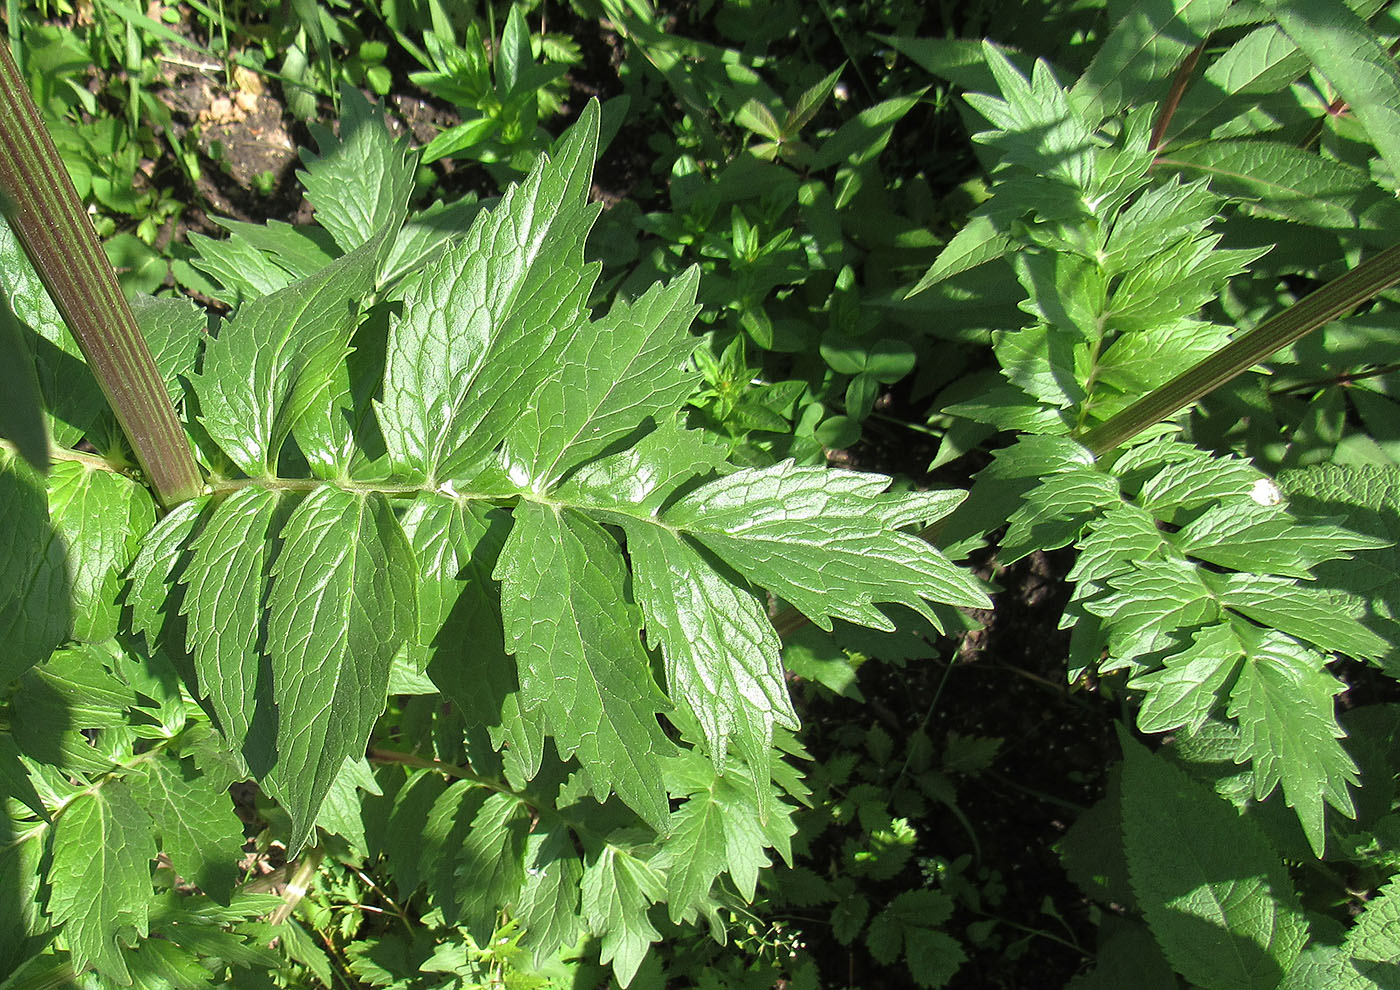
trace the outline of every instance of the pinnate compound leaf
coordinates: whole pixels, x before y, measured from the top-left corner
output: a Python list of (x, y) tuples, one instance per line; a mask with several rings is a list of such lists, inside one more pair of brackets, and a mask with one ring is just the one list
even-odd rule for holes
[(511, 427), (505, 439), (504, 460), (513, 477), (524, 476), (537, 491), (550, 488), (573, 467), (598, 455), (648, 420), (670, 422), (694, 388), (698, 375), (683, 368), (697, 341), (686, 331), (700, 307), (693, 305), (700, 271), (692, 267), (665, 287), (656, 284), (634, 303), (618, 302), (606, 316), (567, 341), (555, 360), (555, 371), (542, 382), (524, 413)]
[(363, 299), (374, 286), (378, 259), (388, 230), (386, 226), (358, 248), (305, 279), (246, 302), (207, 345), (201, 374), (193, 380), (205, 429), (239, 468), (251, 476), (272, 475), (284, 440), (313, 401), (329, 387), (333, 369), (344, 361)]
[(1124, 735), (1122, 800), (1125, 847), (1133, 890), (1157, 941), (1177, 971), (1194, 983), (1222, 990), (1263, 990), (1275, 987), (1292, 966), (1307, 938), (1307, 928), (1287, 871), (1260, 828), (1202, 784)]
[(387, 128), (381, 109), (371, 105), (359, 91), (347, 86), (342, 91), (341, 114), (338, 136), (321, 126), (311, 126), (319, 148), (316, 154), (304, 149), (300, 154), (306, 169), (297, 174), (315, 211), (315, 220), (333, 236), (342, 251), (353, 251), (386, 225), (395, 233), (404, 220), (414, 181), (414, 156), (407, 151), (407, 138), (394, 139)]
[(619, 847), (609, 843), (585, 871), (582, 883), (582, 907), (590, 930), (601, 939), (600, 963), (611, 962), (618, 981), (624, 987), (629, 985), (650, 945), (662, 937), (646, 916), (649, 905), (665, 897), (664, 881), (656, 868)]
[(347, 756), (361, 757), (373, 723), (384, 710), (391, 661), (416, 623), (415, 568), (410, 547), (387, 501), (377, 493), (365, 495), (324, 487), (309, 495), (293, 512), (281, 534), (285, 546), (273, 568), (267, 620), (267, 642), (277, 713), (277, 760), (266, 781), (292, 819), (291, 845), (295, 851), (309, 838), (321, 802)]
[(121, 781), (109, 781), (67, 804), (55, 823), (48, 909), (54, 923), (63, 925), (65, 940), (77, 966), (92, 965), (112, 979), (124, 984), (131, 981), (118, 943), (148, 934), (148, 907), (151, 900), (150, 862), (156, 854), (150, 819)]
[(139, 539), (154, 524), (155, 506), (146, 489), (122, 475), (71, 461), (55, 464), (48, 477), (50, 523), (63, 544), (67, 564), (69, 592), (72, 600), (72, 637), (84, 641), (106, 640), (115, 634), (120, 611), (116, 602), (121, 576), (135, 555)]
[(207, 698), (231, 751), (242, 749), (255, 715), (261, 659), (260, 630), (263, 621), (272, 540), (279, 511), (279, 494), (256, 486), (239, 490), (219, 504), (192, 544), (193, 552), (183, 575), (186, 591), (182, 606), (187, 618), (188, 649), (193, 659), (199, 695)]
[(660, 759), (675, 748), (661, 731), (656, 715), (668, 705), (653, 678), (640, 637), (641, 613), (622, 599), (626, 568), (618, 545), (596, 522), (576, 512), (523, 501), (515, 510), (515, 523), (497, 564), (507, 645), (516, 655), (524, 708), (541, 711), (563, 759), (577, 754), (593, 795), (603, 801), (611, 790), (656, 828), (665, 829), (668, 814)]
[(1356, 813), (1346, 785), (1359, 783), (1359, 772), (1339, 740), (1345, 736), (1334, 715), (1334, 698), (1346, 687), (1324, 669), (1321, 657), (1276, 632), (1263, 632), (1254, 643), (1246, 643), (1247, 659), (1231, 692), (1228, 715), (1240, 723), (1242, 752), (1252, 759), (1255, 799), (1265, 799), (1281, 781), (1286, 804), (1294, 808), (1315, 854), (1322, 857), (1325, 841), (1324, 804), (1329, 804), (1351, 818)]
[(747, 578), (790, 602), (823, 629), (830, 630), (833, 617), (888, 631), (895, 627), (874, 602), (900, 603), (940, 626), (928, 602), (986, 608), (991, 603), (973, 579), (918, 536), (892, 528), (942, 517), (956, 505), (962, 493), (883, 493), (890, 480), (885, 476), (798, 466), (789, 460), (769, 468), (741, 470), (711, 482), (690, 493), (662, 514), (662, 522), (690, 534)]
[(227, 791), (229, 781), (208, 773), (200, 773), (187, 761), (163, 753), (142, 765), (141, 773), (128, 777), (135, 799), (140, 802), (152, 819), (163, 850), (180, 876), (222, 904), (228, 904), (240, 875), (237, 866), (244, 840), (243, 829)]
[(406, 289), (403, 315), (391, 323), (383, 398), (377, 410), (392, 462), (433, 479), (454, 477), (492, 451), (527, 408), (534, 389), (553, 372), (554, 343), (584, 320), (584, 306), (598, 269), (582, 261), (584, 241), (598, 209), (586, 203), (596, 149), (599, 114), (596, 103), (590, 103), (553, 158), (543, 158), (523, 183), (509, 188), (495, 208), (478, 214), (467, 236), (422, 270)]
[(64, 546), (50, 524), (43, 477), (5, 449), (0, 449), (0, 504), (6, 508), (0, 515), (0, 641), (6, 645), (0, 653), (0, 684), (6, 684), (49, 655), (67, 636), (72, 625)]
[(682, 537), (658, 526), (630, 520), (625, 528), (633, 568), (635, 594), (645, 613), (649, 642), (662, 650), (671, 697), (687, 706), (701, 726), (716, 767), (722, 769), (729, 746), (741, 753), (764, 792), (769, 774), (774, 722), (796, 731), (799, 725), (789, 698), (780, 657), (781, 644), (762, 604), (753, 594), (724, 578)]

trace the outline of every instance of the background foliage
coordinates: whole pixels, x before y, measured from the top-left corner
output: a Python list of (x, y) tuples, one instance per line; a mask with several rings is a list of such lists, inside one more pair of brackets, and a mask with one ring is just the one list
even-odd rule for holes
[[(1396, 295), (1387, 289), (1110, 450), (1094, 439), (1138, 400), (1394, 242), (1400, 140), (1396, 10), (1385, 2), (887, 2), (464, 4), (9, 2), (9, 43), (126, 288), (148, 342), (211, 485), (168, 513), (157, 507), (79, 352), (8, 231), (0, 239), (4, 324), (33, 355), (55, 461), (47, 474), (0, 446), (2, 656), (0, 898), (0, 987), (111, 986), (1028, 986), (1373, 987), (1395, 982), (1397, 518)], [(265, 157), (236, 142), (242, 128), (283, 149)]]

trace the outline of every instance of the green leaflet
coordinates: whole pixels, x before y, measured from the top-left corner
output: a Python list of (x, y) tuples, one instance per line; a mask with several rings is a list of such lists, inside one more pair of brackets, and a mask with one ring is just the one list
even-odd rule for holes
[[(192, 554), (182, 577), (186, 590), (182, 608), (187, 617), (188, 650), (193, 658), (199, 695), (208, 698), (220, 728), (232, 752), (243, 750), (255, 717), (262, 666), (261, 630), (266, 602), (267, 574), (279, 505), (279, 494), (252, 486), (238, 491), (217, 505), (192, 544)], [(254, 739), (255, 753), (245, 753), (256, 773), (266, 772), (267, 757)]]
[(205, 429), (241, 470), (253, 477), (273, 474), (283, 442), (317, 397), (329, 387), (332, 370), (344, 360), (364, 296), (374, 287), (379, 257), (390, 228), (384, 227), (360, 247), (311, 276), (245, 303), (206, 346), (202, 373), (193, 380)]
[(276, 761), (267, 777), (268, 784), (291, 816), (293, 849), (309, 839), (320, 802), (347, 756), (361, 756), (375, 719), (383, 711), (391, 660), (417, 623), (413, 554), (390, 507), (381, 494), (359, 495), (324, 487), (307, 497), (293, 512), (282, 531), (283, 548), (273, 567), (267, 606), (267, 652), (271, 660), (272, 695), (277, 707)]
[(673, 419), (695, 387), (696, 375), (683, 367), (696, 342), (687, 329), (700, 307), (693, 305), (700, 270), (692, 268), (666, 286), (655, 285), (631, 305), (621, 302), (586, 332), (575, 333), (555, 359), (556, 370), (542, 382), (525, 411), (505, 435), (502, 459), (512, 480), (541, 491), (551, 488), (574, 466), (591, 459), (635, 431), (647, 418), (660, 423)]
[(1212, 128), (1248, 111), (1262, 98), (1275, 94), (1307, 71), (1307, 59), (1287, 35), (1275, 25), (1269, 24), (1250, 31), (1228, 48), (1207, 67), (1200, 84), (1188, 87), (1173, 118), (1168, 142), (1184, 135), (1204, 136)]
[(1345, 686), (1324, 669), (1321, 657), (1277, 633), (1265, 632), (1246, 641), (1248, 662), (1241, 667), (1239, 678), (1232, 690), (1228, 714), (1241, 724), (1243, 750), (1252, 760), (1255, 798), (1263, 799), (1281, 782), (1285, 800), (1296, 812), (1314, 852), (1321, 858), (1325, 845), (1324, 804), (1329, 804), (1349, 817), (1356, 817), (1347, 785), (1360, 783), (1357, 768), (1338, 741), (1345, 734), (1335, 722), (1333, 699)]
[(7, 223), (0, 217), (0, 290), (21, 326), (21, 334), (34, 361), (44, 408), (48, 414), (50, 435), (55, 445), (65, 448), (74, 445), (90, 431), (107, 408), (106, 402), (77, 345)]
[(1011, 516), (1008, 531), (1002, 542), (1008, 564), (1037, 549), (1057, 549), (1075, 541), (1087, 522), (1100, 512), (1120, 502), (1119, 487), (1115, 477), (1089, 466), (1077, 466), (1050, 476), (1026, 495), (1022, 507)]
[(1098, 49), (1088, 68), (1075, 86), (1073, 95), (1096, 98), (1102, 115), (1112, 114), (1131, 104), (1163, 100), (1166, 88), (1181, 61), (1194, 45), (1202, 42), (1217, 28), (1231, 0), (1176, 0), (1170, 4), (1136, 3), (1130, 6)]
[(974, 135), (974, 141), (994, 142), (1004, 161), (1020, 165), (1077, 188), (1086, 189), (1090, 183), (1094, 142), (1090, 129), (1072, 108), (1067, 96), (1044, 61), (1036, 61), (1029, 81), (1016, 69), (998, 47), (984, 41), (984, 57), (997, 82), (1002, 98), (968, 93), (967, 102), (1000, 130)]
[(641, 617), (636, 608), (623, 602), (615, 591), (623, 585), (625, 566), (618, 546), (596, 522), (573, 511), (524, 502), (517, 507), (515, 522), (494, 573), (500, 582), (507, 645), (516, 655), (525, 710), (540, 709), (563, 758), (578, 754), (594, 796), (603, 801), (610, 789), (659, 830), (664, 829), (667, 813), (660, 758), (673, 750), (655, 716), (669, 706), (652, 678), (640, 637)]
[(1174, 967), (1192, 982), (1216, 988), (1274, 988), (1292, 966), (1307, 937), (1307, 926), (1286, 870), (1258, 828), (1203, 785), (1124, 735), (1122, 808), (1125, 845), (1133, 890), (1156, 938)]
[(516, 912), (526, 931), (524, 943), (531, 948), (537, 964), (549, 957), (562, 946), (572, 944), (580, 932), (580, 885), (584, 870), (567, 829), (556, 824), (545, 830), (536, 829), (526, 837), (524, 858), (525, 878), (517, 899)]
[(1365, 171), (1279, 142), (1244, 140), (1214, 142), (1172, 152), (1162, 164), (1188, 175), (1202, 175), (1216, 192), (1249, 202), (1254, 213), (1322, 228), (1349, 230), (1357, 227), (1363, 210), (1379, 202), (1382, 196)]
[(582, 263), (582, 243), (598, 209), (585, 203), (596, 151), (598, 111), (591, 103), (554, 156), (535, 169), (523, 183), (508, 190), (494, 210), (479, 213), (464, 241), (450, 247), (412, 279), (405, 293), (403, 315), (391, 323), (382, 402), (377, 409), (391, 459), (399, 468), (435, 479), (456, 477), (492, 450), (526, 409), (535, 386), (552, 372), (552, 362), (544, 360), (558, 338), (578, 329), (597, 268)]
[(1230, 624), (1210, 625), (1194, 634), (1192, 646), (1166, 658), (1163, 669), (1134, 678), (1129, 686), (1147, 693), (1138, 714), (1137, 723), (1142, 732), (1166, 732), (1182, 727), (1197, 729), (1208, 719), (1223, 689), (1235, 675), (1244, 656), (1244, 648)]
[(124, 476), (70, 461), (55, 464), (48, 477), (50, 525), (62, 542), (67, 563), (68, 585), (72, 611), (71, 637), (92, 642), (109, 638), (116, 632), (119, 613), (116, 597), (121, 575), (134, 557), (139, 539), (154, 523), (154, 504), (148, 491)]
[(0, 514), (0, 639), (7, 647), (0, 655), (0, 683), (7, 683), (44, 658), (68, 635), (72, 622), (64, 544), (50, 524), (42, 476), (8, 451), (0, 448), (0, 502), (6, 510)]
[(924, 889), (906, 891), (896, 896), (887, 907), (872, 919), (866, 941), (876, 959), (886, 964), (893, 963), (902, 950), (915, 981), (921, 987), (945, 986), (967, 957), (957, 939), (938, 929), (948, 920), (954, 906), (950, 896), (940, 891)]
[(367, 837), (361, 809), (360, 791), (379, 796), (381, 791), (364, 757), (347, 757), (336, 774), (317, 812), (316, 827), (324, 831), (342, 837), (358, 855), (366, 855)]
[(419, 628), (410, 643), (410, 658), (427, 658), (427, 673), (447, 697), (460, 707), (466, 718), (488, 728), (497, 747), (505, 746), (504, 759), (510, 779), (522, 785), (538, 773), (544, 750), (544, 735), (539, 713), (523, 713), (516, 669), (505, 648), (501, 622), (500, 595), (491, 577), (510, 525), (510, 516), (503, 510), (489, 510), (478, 504), (436, 495), (422, 494), (407, 508), (401, 520), (418, 565)]
[(487, 943), (496, 928), (499, 910), (513, 905), (525, 875), (522, 860), (526, 836), (531, 827), (529, 809), (513, 795), (496, 793), (489, 796), (473, 818), (465, 842), (453, 857), (458, 890), (457, 900), (460, 922), (480, 945)]
[(53, 862), (48, 875), (51, 891), (47, 910), (55, 923), (63, 925), (64, 938), (78, 966), (90, 964), (109, 977), (124, 984), (131, 981), (117, 941), (128, 942), (147, 933), (151, 886), (149, 866), (156, 853), (149, 818), (121, 781), (110, 781), (71, 802), (57, 819), (53, 841)]
[(41, 944), (37, 936), (46, 931), (50, 926), (41, 909), (41, 889), (43, 884), (45, 859), (48, 855), (47, 845), (36, 836), (26, 841), (16, 841), (16, 835), (27, 825), (14, 813), (0, 815), (0, 838), (5, 839), (5, 847), (0, 852), (0, 881), (9, 893), (9, 923), (0, 932), (0, 972), (18, 972), (24, 960), (31, 958)]
[(1362, 124), (1393, 176), (1400, 176), (1400, 73), (1375, 32), (1355, 13), (1344, 5), (1316, 0), (1263, 0), (1265, 7), (1277, 18), (1279, 25), (1336, 89)]
[(0, 437), (12, 441), (24, 459), (37, 470), (46, 471), (50, 462), (49, 441), (37, 376), (29, 349), (24, 340), (21, 328), (4, 299), (0, 297), (0, 388), (10, 398), (0, 409)]
[(936, 261), (906, 296), (913, 296), (953, 276), (1004, 256), (1011, 244), (1011, 238), (1000, 230), (994, 218), (980, 211), (973, 214), (965, 225), (957, 231), (940, 253)]
[(660, 516), (666, 525), (684, 530), (749, 579), (787, 600), (827, 631), (833, 617), (889, 631), (894, 624), (874, 606), (874, 602), (898, 603), (939, 624), (927, 601), (986, 608), (990, 601), (971, 578), (920, 538), (891, 527), (940, 518), (952, 510), (961, 497), (952, 493), (882, 494), (889, 481), (882, 476), (798, 466), (789, 461), (769, 468), (740, 470), (705, 485), (680, 500)]
[(731, 744), (751, 768), (761, 791), (766, 791), (774, 722), (796, 731), (799, 722), (790, 702), (779, 656), (780, 644), (762, 604), (750, 593), (725, 579), (681, 536), (659, 527), (629, 521), (625, 528), (634, 574), (635, 594), (646, 615), (649, 642), (660, 646), (666, 662), (666, 681), (672, 697), (683, 702), (702, 727), (716, 767), (723, 769), (727, 750)]
[(420, 858), (424, 850), (425, 827), (431, 810), (448, 785), (443, 776), (427, 771), (418, 771), (396, 792), (384, 836), (383, 851), (390, 864), (399, 892), (406, 897), (415, 892), (422, 876), (419, 870)]
[(1197, 508), (1228, 497), (1247, 495), (1255, 485), (1264, 479), (1264, 475), (1247, 462), (1234, 458), (1214, 458), (1191, 451), (1182, 445), (1174, 444), (1185, 456), (1163, 466), (1143, 484), (1138, 497), (1143, 507), (1162, 518), (1171, 519), (1175, 510)]
[[(129, 569), (124, 602), (131, 608), (131, 630), (144, 635), (148, 644), (178, 655), (185, 649), (184, 626), (177, 629), (182, 603), (183, 575), (189, 559), (188, 542), (203, 518), (208, 499), (201, 497), (177, 506), (145, 534)], [(173, 650), (167, 637), (176, 640)]]
[[(467, 840), (473, 819), (483, 806), (488, 792), (467, 780), (458, 780), (436, 794), (422, 821), (413, 835), (414, 849), (405, 851), (418, 854), (417, 873), (425, 881), (429, 899), (445, 916), (455, 920), (459, 914), (458, 890), (455, 871), (442, 868), (443, 864), (454, 863), (460, 850)], [(415, 810), (421, 810), (420, 801), (434, 792), (424, 789), (420, 799), (414, 801)]]
[(754, 790), (755, 783), (770, 793), (773, 786), (764, 778), (754, 780), (735, 767), (719, 776), (712, 765), (692, 753), (678, 755), (668, 766), (672, 795), (687, 798), (672, 815), (670, 828), (661, 852), (652, 864), (666, 873), (668, 911), (673, 922), (689, 921), (711, 909), (711, 886), (720, 873), (726, 871), (747, 901), (754, 898), (759, 871), (772, 864), (765, 850), (773, 846), (791, 866), (791, 838), (796, 830), (786, 806), (778, 805), (779, 814), (763, 813), (775, 804), (771, 793), (761, 802)]
[(46, 821), (49, 817), (48, 812), (37, 792), (27, 770), (22, 761), (20, 752), (11, 736), (0, 737), (0, 793), (16, 799), (37, 816)]
[(646, 912), (650, 904), (664, 897), (664, 885), (656, 868), (622, 848), (609, 843), (585, 871), (582, 882), (582, 908), (590, 930), (601, 938), (601, 963), (611, 962), (618, 981), (624, 988), (630, 983), (651, 942), (659, 940), (661, 936), (647, 918)]
[[(261, 295), (283, 287), (292, 281), (310, 276), (333, 262), (338, 255), (333, 237), (320, 226), (297, 226), (274, 220), (259, 225), (223, 218), (215, 218), (216, 223), (231, 235), (223, 241), (203, 241), (201, 248), (201, 259), (211, 250), (239, 246), (238, 260), (242, 261), (242, 253), (250, 248), (255, 249), (259, 264), (267, 266), (276, 273), (265, 276), (270, 286), (251, 295)], [(379, 228), (370, 228), (363, 233), (365, 237)]]
[(701, 431), (680, 429), (673, 420), (662, 424), (625, 451), (603, 457), (584, 465), (562, 484), (556, 496), (585, 507), (600, 509), (621, 509), (629, 513), (653, 515), (684, 486), (691, 481), (731, 470), (722, 449)]
[(190, 241), (199, 253), (192, 263), (199, 269), (210, 275), (226, 288), (215, 293), (215, 298), (234, 307), (283, 289), (296, 280), (297, 275), (284, 261), (255, 244), (248, 226), (232, 229), (229, 238), (215, 240), (197, 232), (191, 232)]
[(408, 154), (406, 138), (393, 139), (383, 122), (382, 111), (371, 105), (359, 91), (347, 86), (342, 93), (339, 137), (322, 127), (313, 125), (312, 131), (318, 145), (318, 153), (300, 152), (306, 169), (297, 174), (315, 211), (316, 222), (333, 236), (341, 250), (349, 252), (361, 246), (384, 227), (396, 232), (404, 219), (413, 185), (415, 156)]
[(1320, 563), (1315, 568), (1319, 582), (1350, 596), (1354, 606), (1363, 609), (1368, 626), (1393, 643), (1395, 639), (1391, 622), (1400, 612), (1396, 590), (1400, 585), (1400, 526), (1396, 522), (1395, 508), (1400, 507), (1400, 473), (1393, 469), (1344, 467), (1339, 465), (1320, 465), (1308, 469), (1284, 472), (1278, 480), (1294, 506), (1306, 512), (1338, 516), (1349, 531), (1389, 543), (1388, 547), (1371, 551), (1352, 560)]
[(1241, 500), (1215, 505), (1176, 534), (1175, 542), (1185, 553), (1221, 566), (1303, 578), (1311, 578), (1313, 566), (1324, 561), (1338, 559), (1355, 550), (1383, 547), (1387, 544), (1321, 521), (1300, 522), (1279, 507), (1261, 505), (1251, 500)]
[(1349, 968), (1357, 974), (1364, 988), (1392, 986), (1400, 976), (1400, 940), (1397, 936), (1397, 925), (1400, 921), (1400, 881), (1391, 880), (1369, 901), (1356, 923), (1347, 933), (1344, 950)]
[(127, 778), (134, 797), (150, 816), (163, 849), (180, 875), (223, 904), (228, 904), (240, 873), (237, 867), (244, 841), (242, 823), (235, 814), (227, 789), (229, 781), (213, 774), (200, 772), (189, 762), (164, 753), (144, 764), (140, 773)]
[(1220, 594), (1222, 604), (1260, 623), (1314, 644), (1324, 650), (1340, 652), (1356, 658), (1377, 660), (1391, 652), (1394, 646), (1349, 615), (1353, 605), (1346, 595), (1266, 575), (1231, 574), (1225, 577)]
[(178, 404), (183, 400), (186, 379), (193, 375), (200, 344), (204, 341), (207, 316), (203, 311), (189, 300), (138, 296), (131, 302), (132, 310), (172, 401)]

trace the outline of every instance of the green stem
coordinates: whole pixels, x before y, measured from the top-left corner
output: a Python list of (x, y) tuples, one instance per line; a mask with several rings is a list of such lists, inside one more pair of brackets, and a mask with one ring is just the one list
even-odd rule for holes
[(202, 491), (203, 481), (161, 378), (100, 243), (6, 45), (0, 43), (0, 208), (91, 368), (159, 500), (168, 506), (190, 498)]
[(1113, 450), (1144, 430), (1168, 418), (1315, 329), (1342, 316), (1400, 281), (1400, 245), (1395, 245), (1357, 266), (1205, 359), (1103, 423), (1081, 434), (1077, 439), (1097, 456)]

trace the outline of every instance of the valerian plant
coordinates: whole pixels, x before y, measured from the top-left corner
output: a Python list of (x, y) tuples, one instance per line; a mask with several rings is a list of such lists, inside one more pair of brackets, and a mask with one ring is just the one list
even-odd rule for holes
[[(1354, 657), (1395, 678), (1397, 575), (1393, 562), (1396, 469), (1381, 456), (1362, 466), (1338, 444), (1335, 463), (1291, 470), (1273, 478), (1224, 448), (1232, 430), (1174, 414), (1303, 335), (1365, 303), (1400, 278), (1393, 246), (1246, 335), (1217, 301), (1261, 296), (1244, 273), (1275, 279), (1258, 232), (1261, 219), (1308, 225), (1315, 244), (1355, 252), (1394, 242), (1394, 109), (1400, 106), (1400, 78), (1371, 29), (1341, 5), (1267, 3), (1269, 13), (1207, 3), (1141, 7), (1108, 35), (1075, 83), (1063, 71), (984, 42), (974, 70), (950, 69), (974, 88), (966, 103), (991, 126), (973, 137), (988, 150), (992, 194), (950, 242), (911, 296), (974, 272), (1019, 300), (1025, 323), (991, 335), (997, 370), (958, 386), (943, 410), (966, 435), (1013, 434), (939, 535), (955, 557), (1006, 522), (999, 559), (1073, 546), (1077, 553), (1061, 627), (1071, 630), (1068, 675), (1102, 677), (1134, 698), (1139, 731), (1174, 734), (1164, 756), (1123, 735), (1124, 760), (1108, 797), (1076, 824), (1063, 850), (1070, 872), (1086, 891), (1123, 916), (1084, 986), (1142, 983), (1144, 971), (1206, 987), (1373, 987), (1394, 981), (1394, 848), (1367, 790), (1389, 809), (1394, 777), (1393, 706), (1362, 708), (1338, 720), (1336, 656)], [(1282, 140), (1295, 125), (1285, 105), (1268, 121), (1249, 116), (1263, 94), (1307, 74), (1311, 63), (1355, 106), (1370, 171)], [(1350, 928), (1305, 910), (1287, 861), (1369, 871), (1376, 894)], [(1216, 35), (1236, 39), (1211, 59), (1194, 91), (1191, 73)], [(1324, 218), (1315, 184), (1325, 174), (1331, 189)], [(1393, 309), (1393, 293), (1372, 304), (1371, 319)], [(921, 51), (936, 62), (950, 53), (931, 46)], [(1310, 275), (1334, 259), (1313, 256)]]
[(979, 583), (912, 532), (953, 510), (960, 491), (888, 492), (888, 477), (793, 464), (738, 469), (684, 415), (701, 378), (691, 360), (697, 274), (690, 271), (596, 315), (588, 307), (599, 266), (584, 262), (584, 241), (600, 207), (588, 202), (600, 117), (594, 103), (523, 180), (466, 226), (407, 217), (415, 161), (368, 104), (349, 93), (339, 136), (324, 132), (302, 175), (317, 225), (233, 225), (226, 241), (202, 241), (196, 264), (220, 282), (231, 311), (221, 318), (185, 302), (146, 300), (134, 309), (161, 379), (157, 399), (176, 408), (203, 477), (193, 497), (155, 498), (69, 332), (9, 230), (0, 231), (0, 280), (35, 366), (55, 463), (45, 475), (7, 447), (0, 453), (7, 730), (0, 743), (5, 797), (0, 970), (36, 979), (82, 972), (98, 986), (274, 966), (282, 956), (321, 973), (327, 959), (271, 896), (238, 883), (243, 831), (227, 788), (250, 779), (276, 803), (266, 814), (289, 859), (314, 862), (329, 842), (383, 858), (402, 899), (418, 898), (460, 947), (485, 947), (503, 926), (535, 966), (590, 937), (625, 986), (659, 936), (651, 906), (663, 904), (672, 923), (705, 921), (724, 938), (724, 907), (752, 898), (760, 870), (789, 854), (802, 777), (782, 759), (798, 723), (788, 695), (767, 596), (786, 601), (824, 629), (835, 619), (891, 630), (901, 608), (938, 622), (934, 605), (987, 606)]

